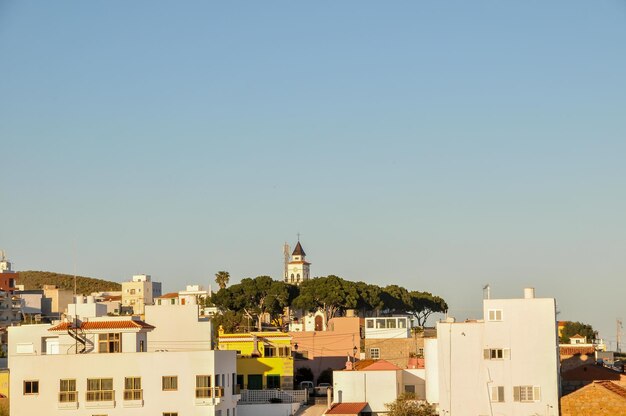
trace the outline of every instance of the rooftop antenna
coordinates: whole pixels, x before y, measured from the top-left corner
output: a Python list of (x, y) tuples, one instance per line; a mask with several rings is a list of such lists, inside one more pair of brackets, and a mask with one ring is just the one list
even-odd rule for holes
[(621, 352), (621, 345), (620, 347), (621, 342), (621, 338), (623, 325), (622, 324), (622, 320), (618, 318), (617, 320), (616, 318), (616, 352)]
[(288, 265), (290, 257), (290, 246), (285, 242), (283, 247), (284, 261), (284, 277), (286, 283), (288, 280)]
[(490, 286), (491, 285), (487, 284), (483, 287), (483, 299), (490, 299)]

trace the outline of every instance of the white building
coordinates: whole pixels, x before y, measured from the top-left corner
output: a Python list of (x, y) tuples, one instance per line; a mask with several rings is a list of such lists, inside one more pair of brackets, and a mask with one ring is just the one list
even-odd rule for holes
[[(452, 319), (437, 324), (437, 349), (432, 348), (431, 341), (425, 344), (427, 383), (438, 382), (438, 389), (427, 387), (427, 396), (434, 400), (432, 392), (437, 392), (440, 415), (469, 416), (492, 415), (525, 416), (530, 415), (555, 416), (559, 414), (559, 367), (556, 313), (556, 303), (554, 298), (535, 298), (533, 289), (525, 289), (523, 299), (485, 299), (483, 303), (484, 320), (457, 323)], [(437, 372), (433, 371), (432, 365), (437, 365)]]
[(411, 319), (407, 316), (398, 316), (394, 317), (365, 318), (365, 338), (370, 339), (387, 339), (410, 338), (411, 324)]
[(337, 409), (337, 404), (348, 403), (365, 403), (361, 411), (376, 414), (381, 414), (388, 411), (385, 405), (394, 401), (403, 393), (413, 393), (418, 400), (425, 400), (425, 369), (402, 369), (385, 360), (365, 360), (356, 363), (353, 371), (349, 365), (347, 370), (333, 371), (333, 409)]
[(161, 282), (153, 282), (150, 275), (140, 274), (142, 275), (134, 275), (131, 281), (125, 282), (122, 283), (122, 308), (126, 310), (132, 310), (132, 313), (140, 315), (144, 313), (144, 309), (145, 305), (151, 305), (154, 303), (154, 299), (161, 296)]
[[(210, 322), (199, 323), (194, 306), (171, 306), (164, 314), (148, 309), (152, 325), (133, 317), (98, 316), (103, 306), (89, 299), (72, 305), (67, 309), (73, 314), (67, 320), (53, 324), (20, 326), (9, 328), (9, 361), (12, 416), (51, 415), (75, 416), (94, 415), (122, 416), (164, 415), (169, 416), (188, 415), (235, 416), (236, 403), (240, 396), (236, 392), (236, 351), (211, 351)], [(153, 339), (159, 346), (158, 351), (149, 344)], [(170, 330), (178, 325), (178, 332)]]

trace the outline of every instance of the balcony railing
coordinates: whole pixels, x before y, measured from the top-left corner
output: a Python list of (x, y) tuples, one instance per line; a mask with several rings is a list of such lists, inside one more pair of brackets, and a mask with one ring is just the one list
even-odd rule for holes
[(273, 399), (279, 399), (284, 403), (306, 403), (308, 400), (308, 390), (304, 389), (305, 390), (242, 390), (240, 403), (266, 403)]
[(113, 401), (115, 396), (115, 390), (97, 390), (93, 391), (86, 391), (86, 401), (88, 402), (111, 401)]
[(124, 399), (125, 401), (138, 400), (142, 400), (143, 398), (143, 390), (141, 389), (126, 389), (128, 390), (124, 390)]
[(76, 391), (67, 391), (63, 392), (59, 392), (59, 402), (62, 403), (70, 403), (77, 402), (78, 400), (78, 392)]

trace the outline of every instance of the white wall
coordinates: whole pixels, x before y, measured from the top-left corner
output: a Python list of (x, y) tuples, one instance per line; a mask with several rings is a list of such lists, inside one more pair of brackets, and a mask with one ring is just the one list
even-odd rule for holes
[[(106, 414), (110, 416), (159, 415), (165, 412), (177, 412), (182, 415), (214, 415), (216, 409), (222, 410), (222, 415), (226, 416), (226, 409), (235, 409), (237, 396), (232, 395), (232, 374), (236, 372), (235, 351), (188, 351), (184, 352), (59, 355), (11, 356), (8, 364), (11, 372), (11, 416), (49, 415), (70, 416), (97, 414)], [(85, 409), (86, 402), (85, 397), (87, 379), (99, 377), (113, 378), (116, 401), (114, 407), (101, 409)], [(225, 396), (213, 405), (195, 405), (195, 375), (205, 375), (226, 374)], [(59, 379), (76, 379), (79, 401), (79, 410), (59, 409), (58, 404)], [(141, 377), (144, 398), (142, 407), (124, 407), (123, 395), (124, 379), (128, 376)], [(23, 380), (39, 380), (40, 394), (31, 396), (22, 394)], [(178, 375), (178, 391), (162, 391), (162, 378), (166, 375)]]
[[(484, 316), (489, 317), (488, 310), (500, 310), (503, 318), (498, 321), (478, 321), (462, 323), (437, 323), (439, 407), (442, 412), (450, 412), (456, 416), (471, 415), (495, 415), (522, 416), (534, 414), (545, 416), (558, 416), (559, 377), (558, 348), (556, 328), (555, 299), (490, 299), (484, 301)], [(514, 401), (513, 392), (515, 386), (540, 386), (542, 395), (539, 400), (528, 402)], [(483, 349), (509, 349), (510, 355), (501, 359), (484, 359)], [(490, 402), (490, 387), (504, 387), (504, 402)], [(427, 373), (430, 374), (428, 358), (426, 362)]]
[(425, 387), (426, 400), (431, 404), (435, 404), (439, 402), (439, 365), (437, 347), (438, 340), (435, 338), (424, 338), (425, 377), (426, 382)]
[(212, 345), (212, 322), (207, 318), (198, 318), (198, 305), (162, 305), (154, 305), (146, 306), (145, 311), (145, 321), (156, 328), (148, 333), (148, 351), (164, 350), (173, 351), (184, 349), (210, 349)]
[(369, 406), (364, 411), (380, 412), (386, 411), (385, 404), (393, 402), (403, 390), (402, 379), (402, 370), (383, 370), (379, 371), (333, 371), (333, 399), (335, 403), (348, 402), (368, 402)]

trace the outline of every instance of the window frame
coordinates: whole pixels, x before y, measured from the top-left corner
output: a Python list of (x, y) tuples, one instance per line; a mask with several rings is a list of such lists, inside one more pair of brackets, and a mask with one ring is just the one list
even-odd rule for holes
[[(370, 359), (380, 359), (380, 348), (376, 347), (371, 347), (369, 350)], [(376, 354), (374, 354), (374, 351), (376, 351)], [(377, 356), (374, 356), (375, 355)]]
[[(85, 394), (85, 398), (87, 402), (106, 402), (115, 400), (115, 390), (113, 389), (114, 385), (112, 377), (104, 377), (100, 378), (87, 378), (87, 388)], [(102, 387), (109, 387), (104, 385), (105, 382), (110, 382), (110, 390)], [(97, 384), (98, 389), (92, 389), (94, 384)], [(110, 393), (110, 397), (109, 399), (106, 393)]]
[(59, 379), (59, 395), (58, 399), (59, 403), (73, 403), (78, 402), (78, 395), (77, 388), (76, 379)]
[[(35, 395), (39, 395), (40, 388), (39, 381), (40, 380), (23, 380), (23, 395), (31, 396)], [(29, 387), (27, 390), (27, 385)], [(26, 392), (29, 390), (31, 391)]]
[[(501, 309), (489, 309), (487, 313), (487, 320), (490, 322), (502, 322), (503, 320), (503, 310)], [(493, 318), (492, 316), (493, 313)]]
[(501, 403), (505, 402), (505, 397), (504, 386), (490, 386), (490, 401), (494, 403)]
[[(134, 401), (143, 399), (143, 392), (141, 380), (141, 376), (131, 376), (124, 378), (124, 390), (123, 399), (126, 401)], [(128, 387), (130, 383), (130, 388)]]
[[(177, 374), (172, 376), (162, 376), (162, 391), (178, 391), (178, 378)], [(169, 383), (169, 387), (165, 385)]]
[[(197, 399), (210, 398), (212, 397), (212, 382), (211, 384), (212, 379), (211, 375), (196, 375), (196, 379), (195, 396)], [(207, 382), (205, 383), (198, 383), (202, 380)]]

